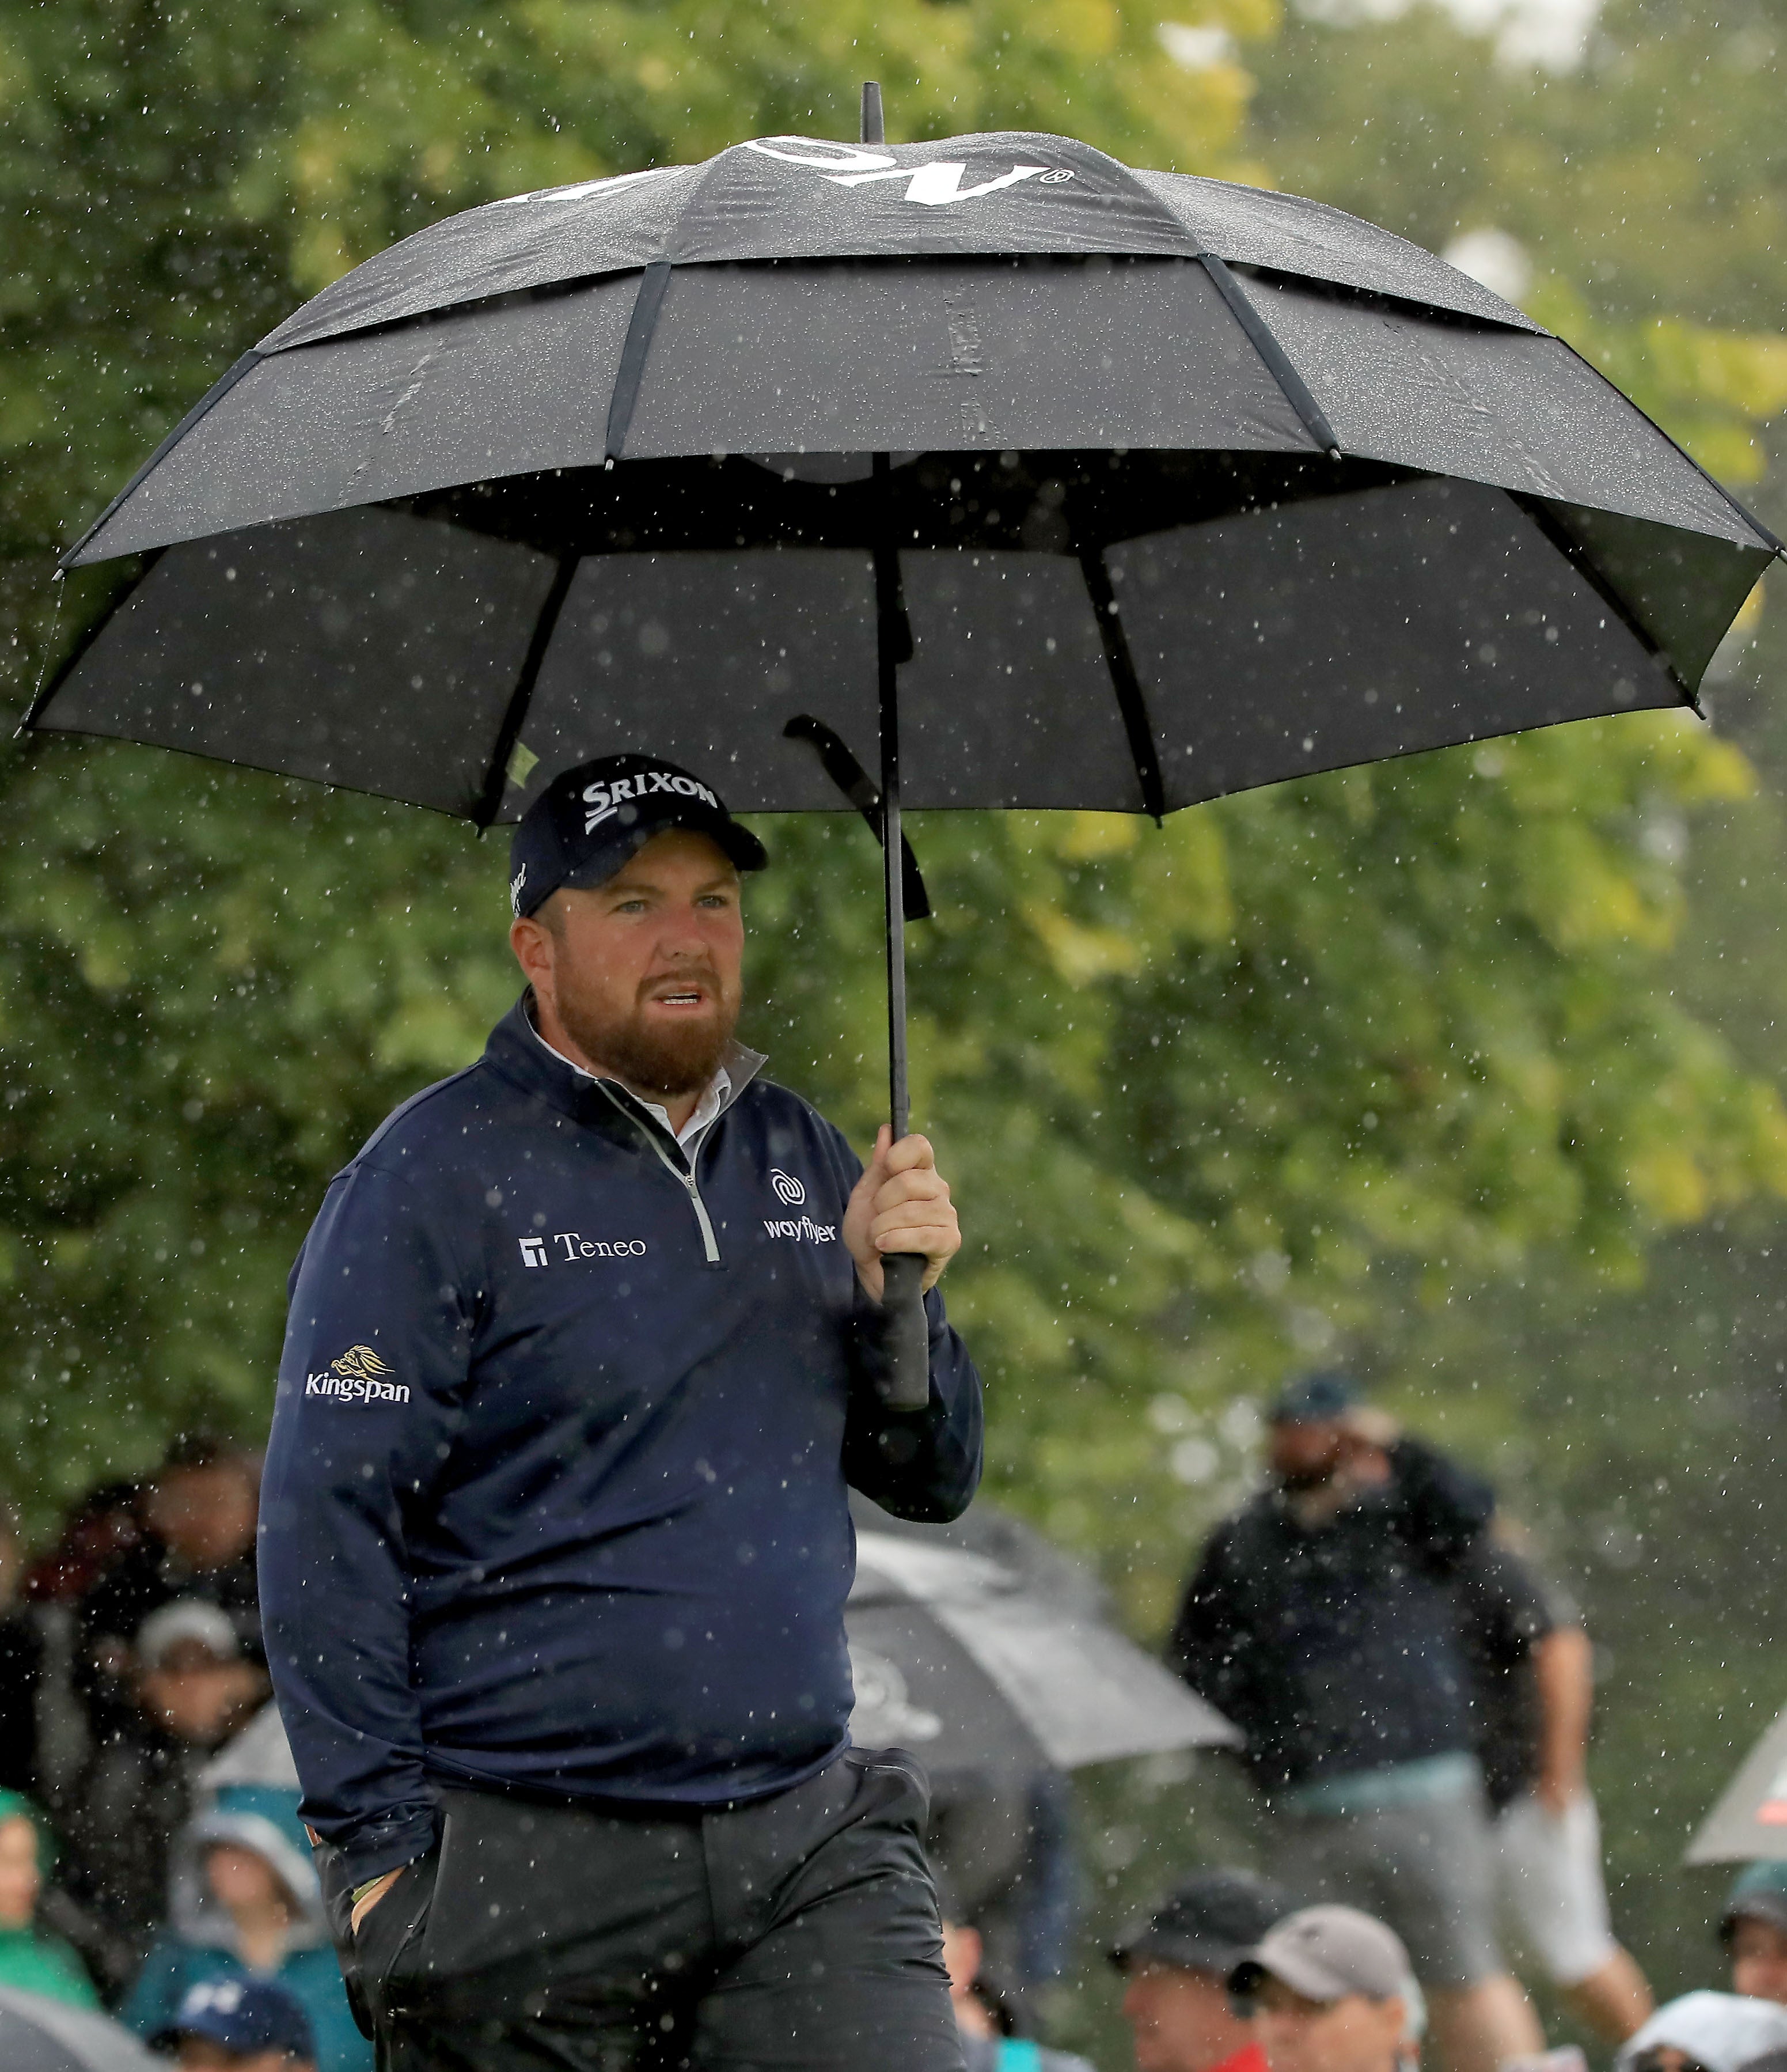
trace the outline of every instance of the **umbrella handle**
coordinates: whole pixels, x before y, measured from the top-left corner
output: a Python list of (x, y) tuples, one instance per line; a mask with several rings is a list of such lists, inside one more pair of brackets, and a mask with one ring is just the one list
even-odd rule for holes
[(881, 1400), (888, 1409), (908, 1412), (925, 1409), (930, 1400), (929, 1323), (922, 1297), (922, 1279), (928, 1261), (922, 1253), (898, 1253), (883, 1256), (884, 1288), (877, 1387)]

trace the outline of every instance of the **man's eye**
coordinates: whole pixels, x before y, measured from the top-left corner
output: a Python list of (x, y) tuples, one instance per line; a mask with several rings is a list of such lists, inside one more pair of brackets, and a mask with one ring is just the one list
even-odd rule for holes
[(647, 902), (642, 898), (634, 898), (618, 902), (611, 911), (617, 913), (641, 912), (646, 910)]
[(701, 895), (697, 903), (703, 906), (722, 910), (729, 908), (733, 904), (729, 896), (722, 894)]

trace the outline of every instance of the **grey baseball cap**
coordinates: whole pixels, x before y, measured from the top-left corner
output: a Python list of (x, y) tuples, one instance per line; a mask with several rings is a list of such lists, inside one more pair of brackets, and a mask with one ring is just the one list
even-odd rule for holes
[(1230, 1990), (1240, 1997), (1251, 1995), (1265, 1977), (1274, 1978), (1309, 2000), (1329, 2004), (1358, 1994), (1378, 2001), (1399, 1996), (1407, 2001), (1415, 1988), (1410, 1960), (1402, 1940), (1384, 1923), (1357, 1910), (1327, 1903), (1305, 1908), (1277, 1922), (1236, 1965), (1229, 1975)]

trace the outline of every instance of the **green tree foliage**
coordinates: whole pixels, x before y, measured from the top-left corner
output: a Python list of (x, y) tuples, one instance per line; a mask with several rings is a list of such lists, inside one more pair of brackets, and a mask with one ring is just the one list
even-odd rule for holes
[[(1657, 981), (1683, 905), (1670, 833), (1686, 814), (1748, 790), (1748, 767), (1693, 721), (1637, 718), (1280, 789), (1177, 817), (1164, 832), (1090, 817), (938, 820), (919, 831), (943, 911), (914, 956), (918, 1105), (958, 1174), (976, 1244), (951, 1284), (994, 1380), (996, 1469), (1004, 1487), (1081, 1538), (1117, 1551), (1178, 1516), (1159, 1424), (1374, 1326), (1386, 1285), (1440, 1305), (1455, 1279), (1513, 1272), (1537, 1251), (1629, 1281), (1653, 1231), (1787, 1182), (1787, 1129), (1776, 1096)], [(0, 183), (10, 254), (3, 322), (4, 545), (20, 677), (39, 658), (45, 559), (225, 363), (302, 292), (419, 222), (505, 190), (709, 151), (733, 134), (797, 127), (847, 134), (861, 74), (879, 72), (908, 131), (1021, 122), (1076, 128), (1131, 158), (1228, 171), (1243, 164), (1247, 79), (1233, 62), (1175, 64), (1148, 10), (1074, 0), (1042, 6), (586, 5), (398, 6), (10, 8), (0, 13)], [(265, 1409), (288, 1261), (328, 1175), (396, 1098), (470, 1056), (509, 994), (495, 851), (431, 819), (135, 751), (53, 745), (19, 757), (8, 777), (14, 838), (0, 874), (6, 997), (12, 1433), (29, 1471), (65, 1490), (104, 1460), (141, 1458), (170, 1419), (220, 1401), (249, 1424)], [(865, 837), (842, 821), (771, 828), (783, 865), (757, 898), (758, 1028), (783, 1071), (867, 1136), (881, 1083), (876, 894)], [(1257, 39), (1272, 16), (1239, 2), (1218, 23)], [(1137, 1603), (1157, 1612), (1165, 1572), (1148, 1572)]]

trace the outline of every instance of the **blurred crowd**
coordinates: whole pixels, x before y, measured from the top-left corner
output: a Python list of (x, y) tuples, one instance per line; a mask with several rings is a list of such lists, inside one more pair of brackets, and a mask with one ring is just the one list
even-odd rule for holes
[[(1112, 1948), (1137, 2072), (1403, 2072), (1428, 2044), (1448, 2072), (1567, 2072), (1580, 2053), (1549, 2051), (1507, 1946), (1543, 1971), (1628, 2072), (1787, 2072), (1787, 1863), (1753, 1864), (1739, 1877), (1707, 1944), (1709, 1986), (1653, 2012), (1642, 1974), (1612, 1936), (1585, 1771), (1592, 1659), (1580, 1613), (1522, 1553), (1488, 1486), (1363, 1404), (1344, 1375), (1297, 1383), (1272, 1409), (1264, 1487), (1214, 1532), (1193, 1566), (1168, 1654), (1171, 1666), (1239, 1725), (1273, 1844), (1270, 1879), (1250, 1868), (1201, 1868), (1183, 1879)], [(0, 1507), (0, 1999), (27, 1995), (110, 2013), (193, 2072), (371, 2072), (372, 2050), (352, 2021), (324, 1916), (289, 1751), (270, 1703), (254, 1583), (258, 1460), (216, 1437), (184, 1437), (144, 1484), (101, 1486), (73, 1510), (52, 1545), (34, 1552)], [(1045, 1772), (1020, 1801), (943, 1797), (930, 1832), (949, 1977), (968, 2072), (1091, 2072), (1035, 2040), (1041, 1989), (1071, 1976), (1075, 1881), (1067, 1780)]]

